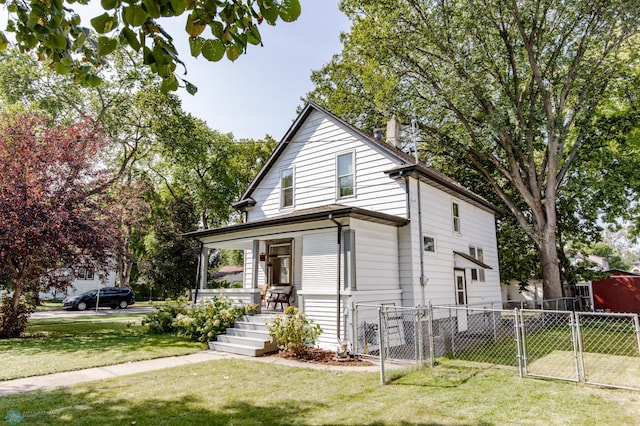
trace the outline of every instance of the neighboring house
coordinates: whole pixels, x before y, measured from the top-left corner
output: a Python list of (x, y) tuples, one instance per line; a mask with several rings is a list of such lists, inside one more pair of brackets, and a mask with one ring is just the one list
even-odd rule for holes
[(592, 281), (591, 286), (595, 311), (630, 313), (636, 313), (640, 314), (640, 275), (625, 271), (614, 269), (606, 271), (611, 275), (607, 278)]
[(216, 281), (225, 281), (233, 286), (236, 283), (244, 283), (244, 276), (243, 272), (244, 268), (241, 266), (227, 265), (221, 267), (218, 271), (212, 274), (211, 278)]
[(543, 284), (541, 279), (533, 279), (528, 281), (528, 285), (525, 289), (521, 289), (519, 283), (514, 280), (508, 283), (501, 283), (503, 307), (508, 309), (517, 308), (515, 307), (522, 308), (534, 309), (542, 307), (543, 299)]
[(93, 269), (80, 269), (77, 274), (71, 282), (71, 285), (64, 290), (60, 290), (52, 289), (47, 292), (41, 292), (39, 296), (41, 300), (61, 300), (67, 297), (74, 296), (100, 287), (111, 286), (115, 286), (116, 275), (116, 271), (110, 271), (106, 278), (103, 282), (97, 274), (95, 274)]
[(603, 257), (591, 254), (586, 256), (581, 253), (576, 253), (571, 259), (571, 263), (574, 267), (586, 261), (593, 265), (592, 268), (600, 270), (605, 271), (609, 269), (609, 263), (608, 259)]
[(399, 122), (393, 118), (387, 125), (387, 143), (364, 133), (313, 103), (309, 103), (302, 111), (257, 176), (234, 207), (243, 213), (244, 223), (189, 233), (210, 249), (243, 249), (245, 254), (244, 289), (198, 290), (201, 296), (224, 293), (258, 303), (263, 286), (293, 286), (292, 302), (324, 329), (319, 341), (322, 347), (335, 348), (336, 342), (351, 341), (354, 328), (362, 324), (353, 324), (354, 304), (410, 306), (430, 303), (441, 305), (475, 305), (501, 302), (495, 220), (499, 209), (448, 177), (415, 160), (399, 148)]

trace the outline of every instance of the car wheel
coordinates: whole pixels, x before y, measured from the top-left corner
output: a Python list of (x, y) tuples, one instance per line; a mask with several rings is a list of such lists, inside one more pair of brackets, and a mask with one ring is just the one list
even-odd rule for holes
[(77, 308), (79, 311), (83, 311), (87, 308), (87, 304), (84, 302), (79, 302), (77, 306)]
[(119, 302), (119, 308), (122, 309), (126, 309), (128, 305), (127, 301), (125, 300), (123, 300)]

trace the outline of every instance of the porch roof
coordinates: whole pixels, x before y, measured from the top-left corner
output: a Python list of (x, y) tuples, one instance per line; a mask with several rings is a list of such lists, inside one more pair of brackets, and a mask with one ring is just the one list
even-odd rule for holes
[(457, 251), (453, 251), (454, 255), (455, 265), (456, 267), (469, 268), (475, 268), (479, 267), (485, 269), (493, 269), (492, 267), (465, 253)]
[(191, 238), (200, 238), (219, 235), (230, 234), (237, 232), (276, 226), (281, 225), (297, 224), (322, 220), (345, 218), (349, 218), (358, 219), (391, 226), (404, 226), (410, 222), (408, 219), (396, 216), (364, 209), (336, 204), (331, 204), (312, 208), (305, 209), (271, 218), (231, 225), (224, 227), (195, 231), (183, 234), (183, 236)]

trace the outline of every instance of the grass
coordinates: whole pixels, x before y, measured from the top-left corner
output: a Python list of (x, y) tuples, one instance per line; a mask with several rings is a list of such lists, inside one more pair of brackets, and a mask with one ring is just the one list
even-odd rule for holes
[(628, 391), (600, 389), (568, 383), (518, 378), (512, 369), (455, 361), (448, 362), (436, 368), (415, 371), (385, 386), (380, 386), (377, 373), (327, 371), (290, 367), (243, 360), (220, 360), (50, 390), (0, 397), (0, 414), (14, 410), (20, 413), (25, 424), (62, 424), (211, 425), (307, 425), (326, 424), (411, 425), (494, 425), (519, 424), (536, 425), (559, 424), (567, 425), (636, 424), (640, 411), (640, 394)]
[(143, 314), (97, 316), (32, 320), (28, 324), (26, 336), (21, 338), (0, 340), (0, 351), (3, 361), (0, 365), (0, 380), (5, 380), (121, 363), (132, 361), (193, 353), (203, 349), (204, 345), (181, 337), (165, 334), (149, 334), (141, 324)]

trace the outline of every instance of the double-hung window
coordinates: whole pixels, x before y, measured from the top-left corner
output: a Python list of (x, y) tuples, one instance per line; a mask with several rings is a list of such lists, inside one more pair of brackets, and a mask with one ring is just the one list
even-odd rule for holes
[(460, 220), (459, 203), (453, 202), (452, 205), (452, 209), (453, 229), (454, 233), (458, 233), (458, 235), (461, 231)]
[(281, 170), (280, 181), (281, 192), (280, 197), (280, 202), (281, 208), (285, 208), (292, 207), (294, 202), (294, 169), (292, 168)]
[(353, 196), (355, 195), (354, 176), (354, 155), (353, 151), (348, 153), (337, 155), (337, 198), (341, 198)]
[[(479, 262), (484, 263), (483, 254), (483, 249), (479, 247), (473, 246), (469, 246), (469, 252), (470, 256), (478, 260)], [(484, 269), (480, 268), (471, 269), (471, 277), (472, 281), (476, 281), (483, 282), (485, 281), (485, 273)]]

